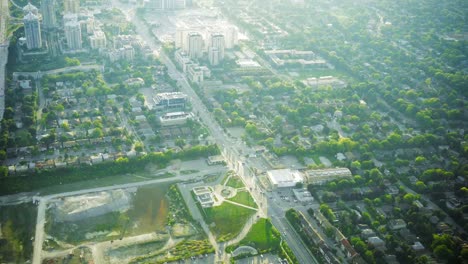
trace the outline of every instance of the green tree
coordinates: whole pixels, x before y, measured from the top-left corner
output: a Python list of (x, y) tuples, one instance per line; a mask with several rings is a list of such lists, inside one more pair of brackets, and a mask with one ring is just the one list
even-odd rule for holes
[(450, 249), (445, 245), (438, 245), (433, 251), (435, 256), (440, 259), (444, 260), (448, 260), (453, 259), (454, 255), (454, 253), (452, 249)]
[(93, 130), (90, 136), (93, 138), (99, 138), (103, 137), (104, 134), (101, 128), (98, 127), (98, 128), (93, 129)]
[(364, 241), (363, 241), (358, 237), (352, 237), (350, 243), (351, 241), (351, 243), (358, 253), (362, 254), (363, 253), (367, 250), (367, 246)]
[(65, 60), (64, 58), (66, 66), (76, 66), (80, 65), (80, 61), (76, 58), (73, 58), (65, 57)]
[(422, 156), (419, 156), (415, 158), (415, 164), (418, 165), (422, 165), (426, 162), (426, 158)]
[(356, 160), (357, 161), (353, 161), (351, 164), (351, 168), (356, 169), (360, 170), (359, 169), (361, 168), (361, 164), (360, 162)]
[(410, 204), (416, 200), (420, 199), (419, 198), (419, 195), (415, 195), (410, 193), (408, 193), (403, 196), (403, 200), (407, 203), (411, 203)]
[(6, 166), (0, 166), (0, 178), (8, 176), (8, 167)]
[(144, 148), (143, 147), (143, 143), (141, 142), (136, 142), (134, 147), (135, 151), (140, 152), (142, 152)]
[(185, 140), (183, 139), (176, 139), (174, 143), (176, 143), (174, 144), (180, 148), (183, 148), (186, 144)]

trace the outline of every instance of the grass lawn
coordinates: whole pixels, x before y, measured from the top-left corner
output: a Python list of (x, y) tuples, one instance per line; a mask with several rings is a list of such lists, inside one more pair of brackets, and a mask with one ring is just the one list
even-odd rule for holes
[(225, 202), (218, 206), (204, 209), (205, 215), (205, 220), (209, 225), (214, 224), (211, 228), (210, 226), (212, 232), (216, 235), (218, 241), (225, 241), (230, 239), (236, 236), (242, 229), (248, 218), (256, 212), (253, 210), (249, 209)]
[(275, 227), (271, 224), (270, 220), (265, 218), (260, 218), (252, 227), (244, 239), (240, 243), (240, 245), (249, 245), (255, 247), (259, 251), (270, 251), (274, 250), (278, 248), (280, 243), (280, 234)]
[(248, 206), (256, 208), (258, 208), (258, 207), (254, 200), (248, 191), (238, 191), (236, 195), (228, 200), (238, 203)]
[(241, 188), (245, 187), (245, 186), (242, 181), (238, 176), (232, 176), (228, 181), (226, 185), (227, 186), (235, 188)]
[(271, 224), (270, 220), (265, 218), (261, 218), (253, 225), (245, 237), (237, 244), (232, 245), (227, 247), (226, 250), (227, 252), (231, 252), (240, 246), (250, 246), (256, 249), (261, 253), (276, 251), (280, 248), (280, 234), (275, 227)]

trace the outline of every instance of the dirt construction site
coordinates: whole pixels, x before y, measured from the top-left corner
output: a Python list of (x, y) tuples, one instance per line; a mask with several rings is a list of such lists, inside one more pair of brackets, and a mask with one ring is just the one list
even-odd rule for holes
[[(176, 186), (171, 181), (163, 183), (133, 187), (100, 191), (71, 196), (52, 198), (47, 200), (45, 208), (45, 223), (43, 229), (43, 241), (41, 251), (41, 263), (155, 263), (188, 258), (195, 252), (207, 252), (199, 255), (208, 257), (211, 246), (207, 241), (203, 230), (191, 222), (190, 216)], [(191, 248), (193, 252), (181, 252), (180, 248)]]

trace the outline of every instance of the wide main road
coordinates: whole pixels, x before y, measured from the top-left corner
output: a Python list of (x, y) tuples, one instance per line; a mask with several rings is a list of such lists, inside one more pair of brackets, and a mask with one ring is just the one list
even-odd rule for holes
[[(279, 209), (272, 204), (268, 203), (263, 197), (260, 191), (261, 189), (255, 179), (249, 180), (245, 180), (248, 175), (239, 175), (244, 177), (244, 179), (251, 191), (259, 207), (259, 211), (263, 209), (262, 215), (268, 215), (277, 217), (272, 218), (273, 223), (278, 229), (283, 230), (283, 237), (291, 248), (299, 262), (305, 264), (312, 263), (316, 263), (316, 260), (309, 250), (305, 246), (302, 242), (300, 237), (295, 232), (292, 227), (290, 228), (286, 228), (289, 224), (284, 216), (284, 211)], [(199, 116), (211, 131), (213, 137), (220, 147), (222, 149), (226, 149), (230, 154), (240, 156), (243, 150), (249, 148), (243, 144), (233, 144), (233, 142), (224, 132), (207, 109), (198, 96), (191, 87), (184, 76), (176, 68), (172, 61), (163, 53), (161, 53), (161, 60), (165, 63), (168, 68), (169, 74), (173, 76), (178, 76), (179, 84), (181, 86), (181, 90), (191, 97), (193, 107), (198, 111)], [(250, 164), (246, 162), (244, 165), (244, 171), (248, 171)], [(230, 168), (235, 168), (238, 164), (229, 164)], [(274, 212), (278, 212), (283, 215), (279, 218), (277, 213), (276, 216)]]
[[(241, 158), (241, 154), (254, 153), (251, 148), (228, 136), (217, 122), (190, 85), (185, 75), (178, 70), (170, 58), (162, 51), (160, 46), (156, 44), (154, 37), (150, 32), (150, 29), (135, 12), (134, 6), (124, 4), (116, 0), (112, 0), (112, 5), (122, 10), (126, 15), (128, 20), (134, 24), (138, 34), (141, 36), (152, 49), (160, 51), (160, 59), (166, 66), (168, 70), (168, 74), (177, 81), (181, 91), (187, 94), (191, 99), (193, 110), (203, 122), (211, 132), (211, 135), (222, 151), (230, 168), (236, 170), (245, 181), (259, 207), (259, 213), (264, 216), (269, 215), (273, 212), (278, 212), (277, 217), (279, 213), (278, 209), (266, 200), (255, 176), (251, 173), (253, 164), (246, 162)], [(300, 262), (306, 264), (313, 263), (317, 263), (314, 257), (306, 247), (296, 241), (300, 241), (300, 237), (291, 228), (283, 229), (288, 223), (284, 216), (272, 220), (278, 225), (277, 227), (284, 230), (285, 239)], [(239, 163), (243, 163), (243, 168), (239, 172)]]
[(8, 0), (0, 0), (0, 45), (7, 41), (7, 26), (9, 15), (9, 13)]
[(8, 57), (8, 50), (9, 42), (7, 34), (7, 27), (9, 15), (9, 11), (8, 0), (0, 0), (0, 121), (3, 119), (3, 115), (5, 106), (5, 88), (6, 82), (5, 78), (6, 70), (6, 65)]

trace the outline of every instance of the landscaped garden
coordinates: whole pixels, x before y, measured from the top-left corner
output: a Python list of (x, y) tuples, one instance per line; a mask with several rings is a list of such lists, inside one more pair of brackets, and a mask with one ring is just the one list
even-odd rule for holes
[(205, 254), (209, 254), (215, 252), (212, 246), (207, 239), (204, 239), (204, 236), (199, 236), (199, 239), (187, 239), (180, 242), (167, 252), (159, 252), (138, 257), (133, 259), (130, 263), (165, 263), (189, 258), (192, 256), (201, 256)]

